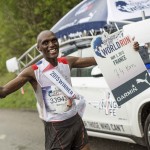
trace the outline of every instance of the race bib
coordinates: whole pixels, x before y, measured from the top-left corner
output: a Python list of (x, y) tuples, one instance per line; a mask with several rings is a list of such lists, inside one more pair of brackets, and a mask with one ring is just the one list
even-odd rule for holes
[(42, 90), (43, 97), (45, 105), (47, 112), (56, 113), (64, 113), (64, 112), (69, 110), (69, 107), (67, 105), (67, 101), (69, 100), (67, 96), (62, 93), (60, 89), (59, 89), (55, 86), (49, 86), (47, 87), (43, 87)]

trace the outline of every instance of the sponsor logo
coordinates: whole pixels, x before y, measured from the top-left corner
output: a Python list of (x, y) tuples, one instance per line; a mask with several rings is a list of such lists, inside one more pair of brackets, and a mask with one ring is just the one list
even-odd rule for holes
[(97, 56), (102, 58), (106, 58), (106, 56), (117, 50), (118, 50), (122, 47), (126, 46), (129, 43), (131, 43), (131, 41), (129, 37), (130, 36), (122, 37), (121, 39), (117, 39), (119, 38), (114, 36), (115, 35), (108, 37), (106, 37), (108, 36), (104, 34), (104, 35), (101, 36), (103, 37), (99, 36), (97, 37), (93, 40), (92, 47), (94, 51)]
[(116, 114), (117, 110), (117, 109), (121, 108), (121, 106), (118, 106), (117, 102), (115, 100), (111, 95), (109, 91), (108, 94), (106, 91), (105, 95), (106, 93), (106, 99), (101, 99), (99, 105), (99, 109), (101, 110), (105, 110), (105, 115), (117, 116), (117, 112)]
[(105, 57), (100, 50), (99, 48), (99, 46), (100, 48), (103, 43), (102, 38), (101, 37), (97, 37), (95, 41), (93, 43), (93, 48), (96, 55), (102, 58), (106, 58)]
[(145, 77), (144, 79), (136, 79), (137, 84), (141, 83), (145, 83), (149, 85), (150, 85), (150, 81), (149, 83), (147, 76), (148, 78), (148, 72), (147, 74), (146, 72)]
[(128, 97), (138, 91), (138, 90), (135, 85), (132, 84), (132, 85), (131, 89), (130, 89), (121, 95), (122, 96), (117, 97), (117, 99), (115, 99), (119, 102), (120, 102)]
[(81, 6), (79, 10), (75, 13), (75, 16), (79, 15), (88, 11), (89, 9), (90, 11), (93, 7), (93, 3), (96, 1), (94, 0), (92, 0), (88, 2)]
[(130, 13), (132, 13), (136, 11), (140, 11), (145, 9), (149, 9), (150, 7), (150, 0), (131, 0), (133, 1), (129, 0), (116, 0), (115, 4), (117, 9), (120, 11)]

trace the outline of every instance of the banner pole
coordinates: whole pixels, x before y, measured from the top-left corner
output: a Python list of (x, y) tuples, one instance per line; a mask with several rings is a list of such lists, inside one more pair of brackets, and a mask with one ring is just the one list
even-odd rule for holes
[(145, 11), (142, 11), (142, 19), (145, 20), (146, 19), (145, 16)]

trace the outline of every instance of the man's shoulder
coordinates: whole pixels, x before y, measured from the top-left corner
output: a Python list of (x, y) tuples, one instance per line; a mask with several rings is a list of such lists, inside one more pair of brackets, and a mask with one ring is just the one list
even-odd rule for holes
[(32, 70), (37, 70), (42, 63), (46, 61), (43, 57), (42, 59), (41, 59), (35, 63), (30, 66)]
[(59, 63), (68, 64), (68, 62), (67, 57), (61, 57), (57, 58), (57, 59)]
[(19, 76), (29, 77), (33, 77), (34, 79), (34, 71), (32, 67), (33, 66), (28, 66), (30, 67), (27, 67), (23, 70), (20, 72)]

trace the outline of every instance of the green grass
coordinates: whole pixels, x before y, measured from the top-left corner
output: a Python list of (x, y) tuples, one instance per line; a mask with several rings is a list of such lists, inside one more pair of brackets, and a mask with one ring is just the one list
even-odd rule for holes
[[(19, 109), (36, 110), (36, 99), (34, 95), (34, 92), (30, 84), (28, 82), (25, 86), (24, 84), (23, 90), (24, 88), (24, 94), (21, 93), (21, 89), (20, 89), (17, 91), (13, 93), (2, 99), (0, 99), (0, 108), (4, 108)], [(12, 73), (8, 73), (0, 77), (0, 86), (2, 86), (15, 77), (16, 75)]]

